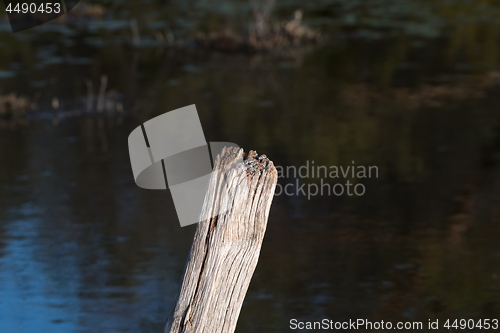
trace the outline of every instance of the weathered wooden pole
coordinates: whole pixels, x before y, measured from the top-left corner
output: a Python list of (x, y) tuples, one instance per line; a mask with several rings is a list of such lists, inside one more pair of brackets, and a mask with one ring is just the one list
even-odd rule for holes
[[(264, 155), (259, 156), (252, 150), (246, 156), (242, 149), (232, 147), (223, 149), (214, 162), (214, 169), (201, 213), (201, 219), (198, 225), (183, 277), (180, 293), (174, 309), (168, 319), (164, 333), (230, 333), (234, 332), (244, 298), (257, 263), (267, 224), (271, 204), (274, 194), (278, 176), (273, 163)], [(219, 211), (226, 211), (213, 218), (203, 218), (213, 216)]]

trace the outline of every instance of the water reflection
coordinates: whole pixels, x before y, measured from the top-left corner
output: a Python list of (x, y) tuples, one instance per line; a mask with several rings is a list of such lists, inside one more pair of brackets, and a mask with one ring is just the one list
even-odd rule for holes
[[(6, 131), (2, 141), (2, 152), (4, 159), (12, 168), (2, 168), (1, 211), (2, 219), (2, 256), (0, 260), (1, 330), (29, 332), (41, 329), (58, 332), (90, 328), (105, 331), (138, 331), (140, 325), (151, 326), (162, 322), (168, 306), (174, 296), (188, 249), (192, 230), (178, 228), (174, 209), (167, 204), (170, 198), (164, 193), (140, 193), (126, 176), (129, 172), (125, 146), (117, 155), (89, 156), (80, 136), (75, 139), (67, 134), (80, 131), (76, 123), (54, 128), (47, 123), (30, 129), (16, 147), (22, 150), (10, 150), (7, 146), (18, 133)], [(53, 152), (43, 148), (48, 146), (54, 147)], [(121, 133), (121, 139), (126, 139), (125, 133)]]
[[(170, 97), (179, 88), (163, 83), (152, 94), (158, 109), (171, 109), (193, 97), (199, 106), (208, 138), (236, 137), (242, 146), (255, 147), (275, 157), (277, 165), (300, 164), (307, 158), (322, 164), (338, 165), (354, 159), (360, 163), (379, 165), (382, 177), (367, 184), (367, 195), (356, 200), (344, 197), (302, 198), (276, 198), (261, 260), (242, 314), (239, 331), (284, 331), (290, 316), (313, 319), (334, 315), (337, 320), (362, 317), (398, 320), (402, 318), (453, 317), (466, 311), (477, 316), (495, 315), (497, 291), (495, 206), (496, 152), (495, 140), (496, 112), (490, 105), (496, 100), (487, 94), (480, 99), (467, 99), (474, 110), (452, 103), (447, 109), (406, 106), (365, 87), (351, 98), (352, 86), (340, 86), (341, 99), (328, 93), (333, 88), (307, 85), (295, 88), (280, 75), (298, 75), (307, 82), (318, 76), (302, 72), (267, 72), (259, 68), (250, 69), (229, 62), (223, 71), (186, 72), (179, 78), (188, 89), (177, 100), (160, 96), (161, 89)], [(29, 332), (43, 326), (52, 331), (94, 328), (107, 331), (157, 331), (175, 294), (193, 231), (178, 228), (175, 213), (168, 194), (137, 189), (131, 180), (125, 138), (137, 121), (130, 118), (120, 127), (116, 127), (114, 118), (88, 116), (65, 119), (57, 126), (45, 121), (31, 121), (29, 127), (2, 130), (2, 270), (2, 328)], [(252, 86), (273, 87), (274, 92), (253, 90)], [(274, 104), (261, 107), (256, 101), (274, 99)], [(103, 133), (97, 130), (97, 119), (104, 121)], [(102, 133), (106, 136), (108, 149), (102, 149)], [(290, 89), (292, 101), (280, 94)], [(334, 113), (320, 105), (336, 105)], [(256, 81), (245, 84), (249, 77)]]

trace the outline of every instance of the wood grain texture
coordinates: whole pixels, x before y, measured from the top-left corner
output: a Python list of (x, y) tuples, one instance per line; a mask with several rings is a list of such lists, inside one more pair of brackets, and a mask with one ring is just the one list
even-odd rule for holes
[[(230, 333), (234, 332), (244, 298), (257, 263), (267, 224), (268, 217), (278, 177), (276, 169), (271, 161), (264, 155), (259, 156), (252, 150), (246, 156), (242, 149), (232, 147), (223, 149), (214, 162), (214, 169), (202, 209), (201, 221), (198, 225), (184, 274), (178, 300), (167, 322), (164, 333)], [(202, 218), (217, 215), (213, 212), (224, 212), (213, 218)]]

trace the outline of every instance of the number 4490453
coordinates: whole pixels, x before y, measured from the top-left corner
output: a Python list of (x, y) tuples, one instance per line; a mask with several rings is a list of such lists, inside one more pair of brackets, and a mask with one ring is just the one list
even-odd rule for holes
[(44, 13), (48, 14), (55, 13), (57, 14), (61, 12), (61, 3), (43, 3), (39, 5), (35, 3), (16, 3), (13, 9), (13, 3), (9, 3), (6, 9), (7, 13)]
[(499, 326), (498, 319), (484, 319), (476, 321), (473, 319), (459, 319), (461, 320), (455, 319), (452, 323), (449, 318), (444, 325), (445, 328), (452, 329), (486, 329), (484, 330), (493, 329), (498, 329)]

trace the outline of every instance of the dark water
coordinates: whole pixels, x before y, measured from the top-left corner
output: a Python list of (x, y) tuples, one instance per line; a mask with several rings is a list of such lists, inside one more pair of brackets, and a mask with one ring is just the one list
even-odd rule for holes
[[(302, 4), (309, 24), (327, 37), (320, 45), (253, 54), (228, 54), (196, 48), (187, 41), (198, 31), (216, 31), (228, 26), (241, 31), (251, 19), (246, 1), (210, 7), (203, 2), (141, 2), (105, 3), (112, 15), (82, 25), (55, 23), (14, 35), (4, 29), (0, 34), (0, 95), (15, 94), (38, 106), (26, 115), (16, 108), (10, 120), (5, 117), (0, 124), (0, 332), (160, 332), (177, 290), (196, 226), (180, 228), (169, 191), (145, 191), (134, 185), (128, 154), (127, 137), (134, 127), (160, 113), (196, 103), (207, 141), (230, 141), (268, 155), (279, 166), (298, 166), (314, 161), (316, 165), (335, 166), (361, 165), (378, 167), (378, 178), (351, 180), (367, 187), (364, 196), (277, 196), (274, 200), (261, 256), (240, 316), (237, 332), (289, 332), (289, 320), (356, 320), (413, 321), (499, 318), (500, 250), (500, 119), (499, 30), (495, 5), (460, 2), (371, 1), (365, 8), (352, 0)], [(105, 112), (87, 113), (87, 82), (91, 82), (95, 106), (102, 74), (108, 77)], [(293, 2), (278, 2), (274, 17), (287, 20), (299, 5)], [(185, 42), (181, 45), (164, 45), (154, 36), (157, 29), (165, 36), (169, 30)], [(138, 18), (142, 46), (131, 46), (130, 18)], [(55, 111), (51, 104), (56, 96), (60, 105)], [(304, 184), (316, 184), (319, 179), (305, 179)], [(283, 186), (293, 179), (279, 179)]]

